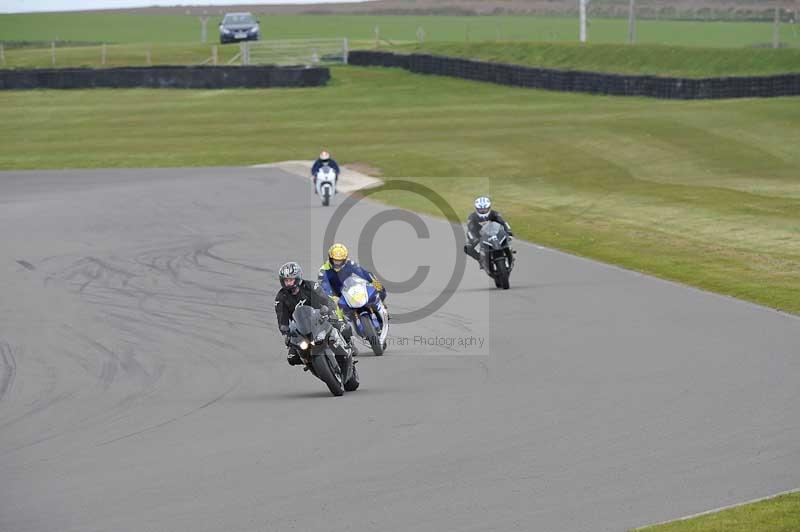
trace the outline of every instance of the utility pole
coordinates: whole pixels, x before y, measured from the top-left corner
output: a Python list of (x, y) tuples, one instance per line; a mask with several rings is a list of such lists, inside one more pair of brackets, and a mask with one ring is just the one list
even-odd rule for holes
[(206, 44), (207, 40), (207, 25), (209, 18), (204, 11), (204, 15), (199, 17), (201, 24), (201, 42)]
[(775, 6), (774, 15), (773, 36), (773, 40), (772, 47), (775, 49), (779, 48), (780, 44), (780, 8)]
[(634, 44), (636, 41), (636, 30), (635, 7), (635, 0), (630, 0), (629, 7), (629, 17), (628, 40), (628, 44)]
[(579, 7), (580, 29), (580, 42), (584, 44), (587, 40), (587, 7), (589, 0), (579, 0)]

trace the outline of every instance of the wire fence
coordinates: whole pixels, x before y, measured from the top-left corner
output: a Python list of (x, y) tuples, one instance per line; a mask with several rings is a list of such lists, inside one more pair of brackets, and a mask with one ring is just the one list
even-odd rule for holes
[(349, 51), (348, 41), (345, 37), (336, 39), (297, 39), (250, 41), (242, 43), (242, 64), (247, 65), (270, 64), (282, 66), (289, 65), (317, 66), (324, 65), (347, 64)]
[(114, 45), (99, 43), (77, 45), (57, 42), (41, 43), (37, 46), (7, 46), (0, 41), (0, 68), (43, 68), (76, 67), (104, 68), (127, 66), (182, 65), (202, 65), (211, 66), (228, 65), (327, 66), (347, 63), (349, 44), (346, 38), (332, 39), (306, 39), (251, 41), (242, 42), (237, 45), (155, 44), (136, 44)]

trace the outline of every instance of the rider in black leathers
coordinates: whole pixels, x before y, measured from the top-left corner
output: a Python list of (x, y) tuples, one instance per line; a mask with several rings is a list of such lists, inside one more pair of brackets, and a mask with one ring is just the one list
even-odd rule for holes
[[(285, 342), (289, 350), (286, 361), (291, 365), (305, 364), (296, 349), (288, 340), (289, 323), (298, 304), (302, 303), (321, 310), (326, 317), (330, 311), (328, 306), (333, 303), (330, 299), (322, 290), (317, 282), (302, 279), (302, 268), (295, 262), (290, 262), (283, 265), (279, 271), (279, 276), (281, 287), (275, 298), (275, 309), (280, 332), (286, 337)], [(337, 349), (335, 345), (340, 342), (335, 342), (334, 349), (337, 355), (348, 356), (351, 352), (353, 356), (357, 354), (352, 343), (352, 331), (347, 323), (339, 321), (334, 318), (328, 317), (334, 328), (332, 332), (335, 341), (339, 334), (343, 339), (347, 349)]]
[(464, 252), (477, 261), (483, 270), (484, 266), (481, 261), (481, 254), (475, 249), (480, 240), (480, 233), (482, 226), (491, 221), (499, 223), (505, 227), (509, 236), (513, 236), (510, 226), (497, 211), (491, 209), (491, 200), (487, 197), (483, 196), (475, 199), (475, 211), (470, 214), (467, 220), (467, 242), (464, 247)]

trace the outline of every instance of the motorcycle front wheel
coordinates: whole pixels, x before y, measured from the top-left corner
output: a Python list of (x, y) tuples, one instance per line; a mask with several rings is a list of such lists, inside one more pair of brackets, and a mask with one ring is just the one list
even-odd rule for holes
[(311, 362), (314, 372), (328, 387), (331, 393), (335, 396), (341, 396), (344, 392), (344, 385), (342, 381), (341, 369), (334, 359), (326, 354), (313, 356)]
[(497, 271), (495, 280), (497, 285), (499, 281), (499, 288), (505, 289), (509, 289), (510, 286), (509, 281), (509, 272), (504, 259), (496, 262), (496, 271)]
[(360, 319), (365, 336), (369, 343), (375, 355), (380, 357), (384, 352), (384, 347), (381, 343), (380, 339), (375, 329), (370, 316), (366, 315), (362, 315), (359, 319)]

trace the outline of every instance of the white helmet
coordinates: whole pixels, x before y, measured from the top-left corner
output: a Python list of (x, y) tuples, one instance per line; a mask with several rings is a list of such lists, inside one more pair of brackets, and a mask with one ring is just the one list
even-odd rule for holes
[(477, 213), (480, 218), (488, 218), (491, 210), (491, 200), (487, 197), (483, 196), (477, 198), (474, 203), (475, 208)]
[(319, 158), (323, 161), (328, 161), (330, 158), (330, 153), (327, 151), (324, 150), (320, 153)]

